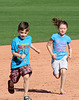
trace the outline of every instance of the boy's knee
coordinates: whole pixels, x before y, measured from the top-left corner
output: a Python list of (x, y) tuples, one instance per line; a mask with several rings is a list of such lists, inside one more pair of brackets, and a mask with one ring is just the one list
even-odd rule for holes
[(10, 80), (14, 83), (12, 84), (15, 84), (19, 81), (16, 79), (15, 79)]
[(28, 74), (24, 76), (24, 80), (30, 79), (29, 78), (29, 74)]

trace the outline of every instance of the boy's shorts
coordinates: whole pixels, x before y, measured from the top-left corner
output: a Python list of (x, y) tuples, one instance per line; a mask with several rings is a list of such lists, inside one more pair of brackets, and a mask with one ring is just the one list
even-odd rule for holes
[(64, 68), (65, 69), (67, 70), (68, 68), (68, 60), (67, 56), (64, 56), (62, 59), (58, 60), (56, 60), (52, 59), (52, 66), (54, 73), (55, 74), (59, 74), (60, 69)]
[(15, 69), (11, 69), (11, 71), (10, 78), (13, 83), (17, 83), (19, 80), (20, 76), (26, 76), (24, 75), (29, 74), (29, 77), (32, 73), (32, 69), (31, 69), (30, 65), (26, 65)]

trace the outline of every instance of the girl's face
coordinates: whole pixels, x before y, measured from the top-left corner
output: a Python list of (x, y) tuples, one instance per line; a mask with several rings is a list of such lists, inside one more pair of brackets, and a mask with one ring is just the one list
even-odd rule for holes
[(61, 24), (59, 27), (59, 32), (61, 36), (64, 36), (67, 30), (67, 25), (65, 24)]
[(21, 39), (25, 39), (28, 33), (28, 30), (27, 32), (25, 28), (23, 31), (21, 30), (18, 31), (19, 34)]

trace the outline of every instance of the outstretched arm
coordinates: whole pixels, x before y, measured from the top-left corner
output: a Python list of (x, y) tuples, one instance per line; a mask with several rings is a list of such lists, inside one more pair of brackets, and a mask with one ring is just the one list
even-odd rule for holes
[(72, 52), (71, 43), (68, 43), (68, 57), (71, 58), (72, 56)]
[(38, 53), (40, 53), (40, 50), (38, 49), (34, 46), (32, 45), (34, 44), (31, 44), (31, 48)]

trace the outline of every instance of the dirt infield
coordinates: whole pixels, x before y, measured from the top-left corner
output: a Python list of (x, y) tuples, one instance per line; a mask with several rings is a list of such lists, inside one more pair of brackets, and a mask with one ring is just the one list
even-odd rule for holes
[[(65, 90), (67, 93), (68, 94), (63, 96), (59, 95), (60, 82), (60, 78), (59, 80), (55, 79), (53, 75), (52, 74), (51, 61), (51, 57), (46, 47), (46, 42), (42, 43), (33, 43), (36, 47), (40, 49), (41, 53), (39, 54), (38, 54), (31, 49), (30, 54), (30, 60), (31, 66), (33, 70), (33, 73), (31, 77), (30, 78), (30, 83), (28, 95), (33, 99), (31, 100), (79, 100), (79, 40), (72, 40), (72, 48), (73, 52), (72, 59), (69, 59), (69, 67), (67, 73), (67, 77), (65, 86)], [(15, 84), (15, 93), (13, 94), (9, 94), (7, 88), (7, 82), (9, 78), (10, 70), (11, 56), (11, 46), (9, 45), (5, 46), (0, 46), (0, 100), (23, 100), (24, 89), (23, 88), (23, 80), (22, 76), (17, 84)]]

